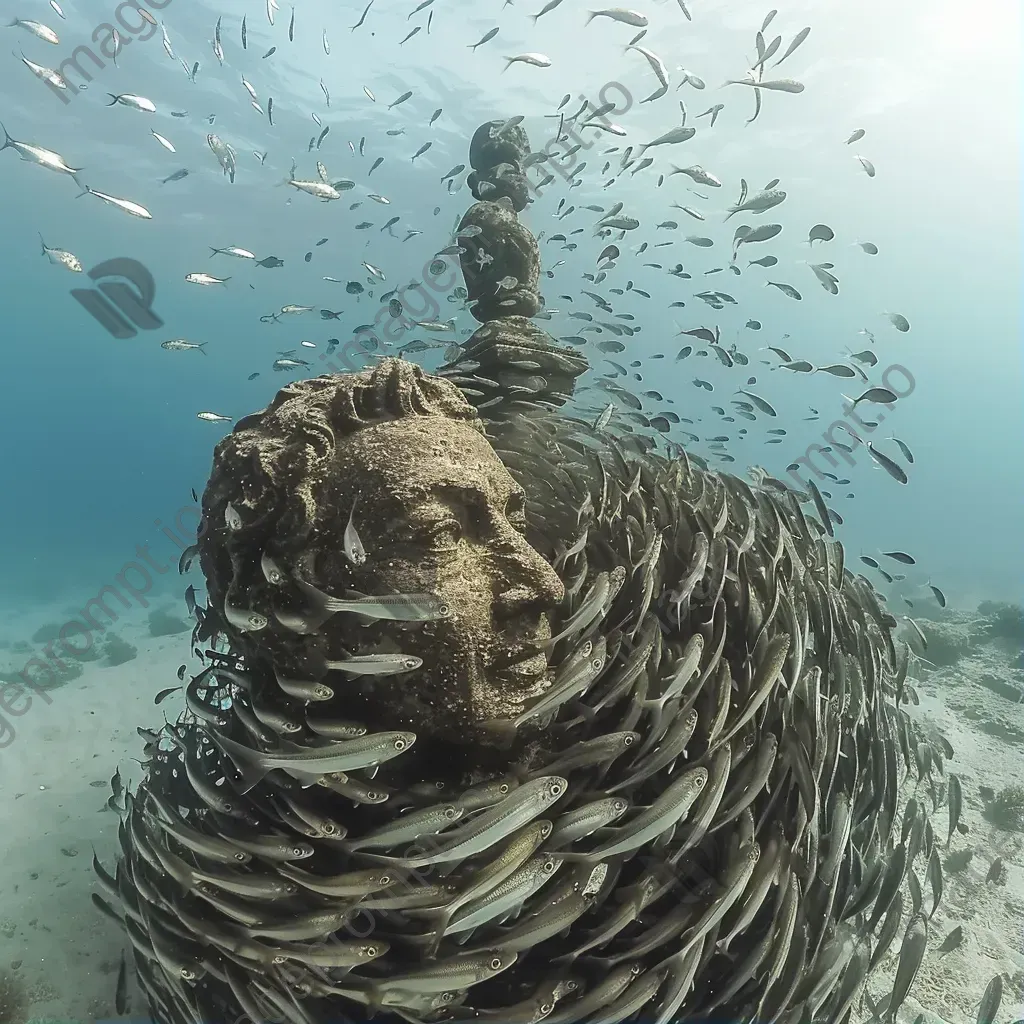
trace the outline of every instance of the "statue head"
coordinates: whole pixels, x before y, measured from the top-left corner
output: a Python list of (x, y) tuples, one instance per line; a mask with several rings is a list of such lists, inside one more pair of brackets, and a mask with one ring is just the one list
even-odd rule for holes
[[(547, 686), (547, 658), (536, 650), (550, 635), (548, 613), (564, 598), (563, 584), (545, 557), (530, 544), (525, 495), (491, 446), (477, 413), (454, 385), (403, 360), (388, 359), (366, 373), (329, 375), (283, 387), (267, 409), (246, 418), (218, 445), (203, 507), (206, 526), (199, 545), (211, 600), (235, 649), (253, 666), (264, 665), (274, 675), (320, 681), (335, 693), (326, 709), (341, 716), (366, 699), (393, 721), (436, 736), (473, 736), (476, 723), (512, 715)], [(298, 579), (337, 599), (363, 595), (432, 594), (444, 605), (444, 617), (414, 623), (370, 619), (345, 611), (318, 617)], [(351, 674), (329, 666), (350, 656), (397, 652), (423, 662), (417, 669), (387, 674)], [(225, 603), (252, 616), (253, 628), (225, 613)], [(280, 568), (284, 582), (268, 580), (267, 564)]]

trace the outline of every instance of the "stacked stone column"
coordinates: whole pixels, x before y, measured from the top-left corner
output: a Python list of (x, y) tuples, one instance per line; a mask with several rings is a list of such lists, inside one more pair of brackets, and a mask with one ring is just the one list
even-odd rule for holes
[(459, 225), (457, 241), (464, 250), (460, 259), (473, 317), (483, 325), (467, 340), (459, 360), (441, 371), (469, 389), (468, 399), (493, 417), (497, 412), (512, 411), (523, 402), (559, 406), (569, 399), (575, 380), (589, 368), (586, 359), (570, 348), (559, 345), (532, 321), (545, 305), (539, 291), (540, 253), (535, 235), (518, 219), (529, 203), (529, 188), (522, 162), (531, 149), (523, 127), (496, 120), (483, 124), (474, 134), (470, 147), (469, 189), (478, 201), (468, 210)]

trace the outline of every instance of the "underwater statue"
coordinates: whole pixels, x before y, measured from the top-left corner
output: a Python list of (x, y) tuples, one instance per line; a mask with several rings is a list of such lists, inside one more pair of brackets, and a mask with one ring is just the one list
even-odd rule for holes
[[(920, 899), (905, 907), (901, 884), (919, 863), (940, 895), (939, 848), (924, 803), (943, 800), (939, 778), (948, 746), (921, 735), (904, 709), (909, 651), (867, 579), (849, 572), (829, 522), (804, 513), (804, 496), (761, 472), (748, 484), (622, 423), (611, 408), (580, 418), (573, 392), (587, 360), (553, 341), (530, 320), (540, 311), (538, 246), (517, 215), (528, 205), (522, 161), (530, 147), (521, 128), (491, 121), (473, 137), (471, 186), (478, 200), (460, 225), (461, 260), (478, 331), (436, 375), (398, 358), (368, 370), (291, 383), (217, 445), (197, 549), (209, 596), (193, 635), (206, 667), (186, 685), (186, 715), (160, 733), (147, 733), (148, 776), (126, 802), (117, 877), (101, 868), (102, 906), (128, 930), (139, 984), (160, 1024), (218, 1021), (492, 1020), (496, 1022), (675, 1021), (713, 1015), (730, 1021), (845, 1022), (897, 935), (905, 936), (895, 991), (878, 1013), (895, 1012), (907, 993), (929, 924)], [(922, 783), (904, 815), (899, 787), (911, 773)]]

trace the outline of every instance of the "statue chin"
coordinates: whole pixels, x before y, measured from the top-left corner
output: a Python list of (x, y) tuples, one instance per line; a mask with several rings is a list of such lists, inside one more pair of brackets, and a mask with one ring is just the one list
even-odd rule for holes
[[(425, 623), (369, 622), (345, 613), (334, 615), (319, 628), (328, 660), (375, 651), (400, 651), (422, 659), (422, 667), (406, 674), (347, 677), (336, 671), (326, 680), (341, 697), (349, 687), (386, 706), (389, 719), (415, 727), (417, 734), (467, 739), (482, 721), (513, 716), (547, 687), (547, 657), (536, 649), (551, 636), (548, 615), (565, 597), (562, 582), (546, 559), (526, 541), (525, 496), (477, 425), (437, 416), (413, 416), (367, 425), (344, 440), (318, 487), (324, 517), (307, 552), (317, 588), (339, 597), (352, 590), (368, 594), (431, 593), (452, 609), (450, 617)], [(365, 562), (354, 566), (345, 551), (345, 532), (351, 521), (365, 550)]]

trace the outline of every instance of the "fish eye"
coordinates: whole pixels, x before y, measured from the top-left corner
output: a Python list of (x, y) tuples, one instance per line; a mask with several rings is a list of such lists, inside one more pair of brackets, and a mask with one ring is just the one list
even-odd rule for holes
[(560, 782), (551, 783), (550, 790), (551, 795), (556, 796), (560, 796), (564, 790)]
[(555, 864), (554, 860), (549, 858), (544, 864), (544, 868), (545, 872), (549, 872), (555, 870)]
[(623, 741), (625, 746), (629, 746), (633, 744), (634, 740), (634, 736), (631, 734), (625, 736)]
[(406, 741), (400, 738), (395, 740), (394, 744), (395, 750), (401, 751), (405, 749), (406, 745)]
[(235, 860), (244, 863), (249, 855), (243, 852), (238, 852), (233, 855)]
[(509, 786), (507, 783), (503, 783), (499, 788), (499, 793), (502, 795), (506, 795), (509, 791)]
[(370, 945), (363, 948), (366, 956), (370, 957), (374, 957), (378, 955), (378, 947), (374, 945)]
[[(390, 875), (384, 874), (380, 876), (379, 881), (380, 884), (385, 886), (390, 885), (392, 880)], [(375, 948), (374, 946), (369, 948)]]
[(490, 965), (492, 970), (497, 970), (501, 968), (502, 964), (502, 959), (499, 957), (495, 957), (491, 960)]
[(451, 820), (456, 816), (457, 812), (456, 808), (450, 805), (445, 811), (445, 817)]
[(552, 1002), (547, 1002), (542, 1004), (540, 1008), (542, 1014), (546, 1015), (550, 1014), (553, 1010), (555, 1004)]

